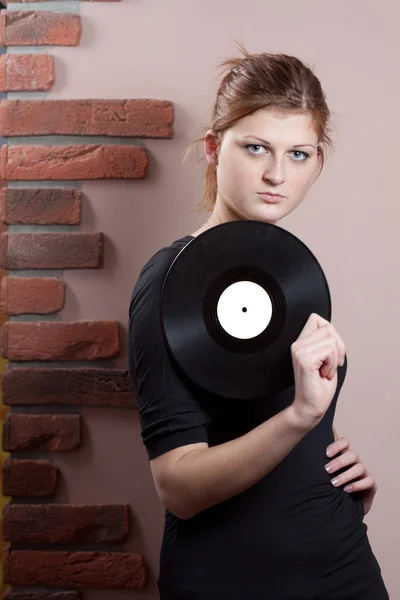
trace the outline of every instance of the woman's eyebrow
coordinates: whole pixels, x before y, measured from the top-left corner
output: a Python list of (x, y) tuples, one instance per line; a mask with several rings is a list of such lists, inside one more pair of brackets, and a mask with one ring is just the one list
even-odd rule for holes
[[(266, 140), (264, 140), (255, 136), (249, 135), (251, 136), (245, 136), (245, 138), (243, 138), (243, 140), (247, 138), (254, 139), (263, 143), (267, 145), (272, 146), (272, 144)], [(290, 146), (293, 148), (309, 146), (315, 148), (315, 146), (311, 144), (308, 144), (304, 143), (306, 144), (301, 144)]]

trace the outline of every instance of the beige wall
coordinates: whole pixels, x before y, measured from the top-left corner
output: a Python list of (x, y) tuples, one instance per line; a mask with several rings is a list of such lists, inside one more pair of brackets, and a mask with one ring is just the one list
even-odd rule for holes
[[(116, 4), (81, 3), (84, 34), (80, 48), (55, 48), (57, 82), (48, 98), (102, 98), (147, 97), (172, 100), (176, 108), (176, 135), (172, 141), (153, 140), (144, 142), (151, 154), (151, 167), (146, 182), (91, 182), (82, 186), (88, 197), (83, 209), (82, 231), (103, 231), (107, 238), (104, 271), (66, 271), (67, 303), (61, 317), (66, 320), (91, 319), (119, 319), (123, 328), (123, 352), (114, 366), (127, 366), (127, 310), (132, 287), (141, 266), (154, 251), (196, 228), (205, 216), (192, 213), (200, 194), (200, 168), (194, 161), (181, 165), (185, 149), (206, 124), (217, 85), (215, 65), (221, 58), (236, 52), (233, 39), (241, 40), (251, 52), (269, 51), (293, 54), (313, 65), (326, 91), (328, 103), (336, 115), (337, 150), (303, 205), (281, 224), (297, 235), (315, 252), (329, 279), (333, 301), (333, 320), (348, 346), (349, 374), (338, 405), (336, 429), (348, 438), (378, 482), (379, 490), (372, 510), (366, 519), (373, 548), (379, 559), (392, 599), (400, 597), (396, 552), (400, 531), (398, 511), (400, 487), (398, 473), (400, 405), (398, 399), (400, 321), (398, 312), (400, 240), (398, 231), (400, 216), (398, 180), (400, 86), (398, 73), (400, 5), (397, 0), (329, 0), (282, 0), (278, 2), (226, 0), (194, 2), (183, 0), (124, 0)], [(83, 409), (87, 430), (85, 451), (56, 458), (65, 479), (57, 500), (72, 502), (129, 502), (135, 515), (134, 533), (128, 547), (144, 553), (153, 574), (153, 584), (137, 598), (156, 600), (155, 581), (164, 514), (154, 490), (136, 416), (127, 411)], [(114, 593), (93, 591), (86, 595), (91, 600), (111, 599)], [(118, 592), (118, 597), (132, 598), (132, 592)], [(72, 485), (78, 472), (81, 476), (80, 486)]]

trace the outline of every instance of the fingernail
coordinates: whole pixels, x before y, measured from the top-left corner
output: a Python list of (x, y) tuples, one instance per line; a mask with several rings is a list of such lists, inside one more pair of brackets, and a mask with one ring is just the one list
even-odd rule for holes
[(339, 476), (331, 480), (332, 485), (334, 485), (334, 486), (340, 483), (341, 481), (341, 477)]
[(326, 456), (330, 457), (332, 453), (331, 449), (327, 449), (326, 452)]
[(325, 465), (325, 468), (328, 473), (330, 473), (332, 470), (334, 465), (332, 464), (334, 463), (329, 463)]
[(344, 491), (348, 492), (352, 490), (353, 488), (353, 486), (351, 485), (347, 485), (349, 486), (345, 486), (344, 489), (343, 487)]

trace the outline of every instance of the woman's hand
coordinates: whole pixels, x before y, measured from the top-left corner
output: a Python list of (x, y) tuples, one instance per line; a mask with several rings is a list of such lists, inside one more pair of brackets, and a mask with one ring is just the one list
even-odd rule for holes
[(293, 406), (296, 414), (303, 421), (313, 427), (321, 420), (329, 407), (337, 388), (337, 367), (344, 365), (346, 348), (342, 339), (332, 324), (317, 314), (312, 313), (296, 341), (292, 344), (291, 349), (295, 383), (295, 395)]
[(331, 476), (338, 470), (349, 467), (346, 471), (342, 472), (339, 476), (333, 478), (331, 482), (335, 487), (344, 486), (344, 491), (349, 493), (356, 492), (362, 492), (362, 498), (364, 506), (364, 512), (365, 516), (370, 510), (377, 490), (377, 486), (374, 480), (369, 474), (365, 466), (361, 463), (358, 455), (354, 450), (350, 449), (350, 442), (345, 438), (340, 438), (328, 446), (326, 453), (329, 458), (336, 457), (324, 466)]

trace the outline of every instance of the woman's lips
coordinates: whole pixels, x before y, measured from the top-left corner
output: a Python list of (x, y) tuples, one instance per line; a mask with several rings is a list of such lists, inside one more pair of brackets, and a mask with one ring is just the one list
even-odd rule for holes
[(270, 203), (277, 203), (281, 201), (284, 197), (279, 195), (274, 195), (266, 193), (260, 193), (259, 195), (262, 197), (265, 202)]

